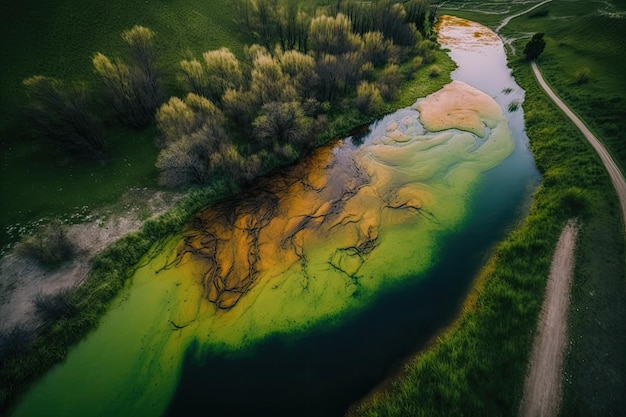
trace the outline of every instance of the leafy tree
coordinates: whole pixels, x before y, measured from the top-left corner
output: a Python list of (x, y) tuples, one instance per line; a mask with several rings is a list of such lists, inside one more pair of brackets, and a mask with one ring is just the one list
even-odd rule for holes
[(210, 98), (216, 100), (220, 100), (224, 93), (229, 89), (237, 89), (242, 86), (244, 78), (239, 62), (235, 56), (226, 48), (220, 48), (222, 49), (206, 52), (202, 55), (205, 61), (208, 86), (208, 90), (211, 92)]
[(404, 79), (399, 66), (394, 64), (390, 64), (383, 69), (378, 80), (378, 85), (382, 98), (387, 102), (388, 102), (397, 98), (399, 94), (399, 88)]
[(392, 41), (386, 40), (380, 30), (375, 32), (366, 32), (363, 36), (363, 53), (366, 60), (371, 62), (376, 66), (386, 63), (390, 56), (394, 55), (395, 46)]
[(430, 29), (429, 25), (427, 20), (428, 10), (430, 4), (429, 0), (409, 0), (404, 2), (403, 6), (404, 6), (406, 13), (406, 21), (413, 23), (423, 36), (426, 36)]
[(125, 42), (130, 60), (130, 65), (119, 59), (112, 60), (101, 53), (96, 53), (93, 59), (94, 70), (105, 86), (107, 94), (118, 116), (123, 123), (131, 127), (140, 128), (148, 126), (153, 120), (155, 111), (162, 102), (160, 79), (156, 66), (156, 54), (153, 42), (154, 33), (149, 29), (140, 26), (136, 26), (131, 29), (122, 33), (122, 38)]
[(174, 186), (198, 184), (207, 184), (215, 177), (221, 177), (228, 176), (235, 179), (240, 178), (246, 170), (244, 161), (240, 154), (227, 136), (223, 127), (225, 119), (220, 110), (207, 98), (190, 93), (183, 100), (174, 97), (162, 106), (157, 113), (157, 125), (163, 137), (162, 142), (164, 147), (158, 156), (156, 165), (160, 172), (160, 183), (167, 186)]
[(356, 104), (358, 110), (367, 115), (379, 112), (382, 108), (384, 104), (381, 94), (378, 88), (375, 84), (365, 81), (358, 86)]
[(317, 82), (317, 74), (315, 71), (315, 60), (310, 56), (295, 50), (285, 51), (286, 52), (278, 51), (276, 55), (281, 67), (283, 74), (288, 77), (296, 90), (298, 96), (302, 98), (307, 97), (311, 97), (314, 93), (314, 87)]
[(298, 96), (293, 82), (283, 73), (282, 68), (278, 60), (269, 55), (260, 55), (255, 59), (251, 73), (251, 91), (254, 97), (261, 103), (267, 103), (276, 101), (281, 102), (285, 102), (297, 100)]
[(177, 97), (173, 97), (158, 110), (156, 116), (157, 126), (162, 135), (162, 144), (167, 145), (179, 140), (181, 137), (189, 135), (202, 128), (211, 133), (212, 137), (223, 138), (226, 136), (223, 127), (226, 121), (225, 117), (219, 109), (210, 100), (192, 93), (189, 93), (183, 101)]
[(230, 89), (226, 91), (222, 99), (222, 107), (225, 114), (232, 123), (230, 123), (241, 132), (243, 137), (248, 137), (252, 135), (252, 123), (258, 112), (260, 105), (257, 98), (251, 91)]
[(186, 90), (195, 94), (207, 97), (209, 96), (209, 81), (205, 69), (197, 59), (193, 58), (180, 61), (181, 73), (178, 78), (181, 83)]
[(254, 122), (254, 136), (261, 145), (266, 146), (275, 142), (280, 145), (288, 144), (298, 148), (308, 147), (307, 141), (311, 142), (313, 129), (313, 119), (304, 115), (304, 112), (299, 102), (293, 101), (284, 103), (278, 102), (273, 102), (267, 103), (263, 106), (261, 114)]
[(544, 33), (537, 33), (533, 35), (530, 41), (526, 44), (523, 52), (527, 60), (534, 60), (538, 58), (545, 48), (546, 43), (544, 39)]
[(70, 85), (54, 78), (39, 76), (33, 76), (23, 81), (28, 99), (27, 115), (32, 126), (39, 136), (56, 144), (63, 150), (76, 157), (98, 160), (103, 160), (107, 159), (101, 122), (89, 109), (89, 101), (85, 90), (82, 85)]
[(336, 56), (331, 54), (324, 54), (316, 60), (316, 73), (318, 74), (319, 80), (317, 91), (318, 96), (322, 102), (327, 101), (331, 101), (335, 98), (340, 86), (340, 72), (339, 68), (340, 64)]
[(359, 48), (359, 38), (352, 31), (352, 26), (350, 20), (344, 15), (340, 13), (335, 17), (330, 17), (324, 14), (312, 19), (310, 26), (310, 42), (312, 50), (315, 51), (317, 57), (327, 54), (340, 54), (353, 51)]

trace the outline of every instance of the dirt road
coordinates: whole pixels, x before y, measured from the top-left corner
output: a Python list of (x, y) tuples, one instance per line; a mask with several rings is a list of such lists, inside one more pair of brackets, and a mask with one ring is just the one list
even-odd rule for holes
[(564, 357), (564, 349), (567, 339), (567, 313), (569, 302), (569, 292), (572, 274), (575, 261), (574, 256), (577, 233), (575, 222), (570, 220), (563, 230), (557, 244), (552, 263), (544, 300), (542, 307), (538, 332), (533, 345), (533, 350), (524, 389), (523, 399), (520, 408), (520, 417), (551, 416), (557, 416), (561, 393), (562, 366)]
[[(523, 417), (548, 416), (552, 417), (558, 415), (561, 392), (563, 359), (567, 338), (567, 313), (569, 301), (569, 291), (574, 263), (574, 252), (577, 233), (575, 223), (571, 220), (563, 230), (554, 254), (537, 334), (534, 344), (519, 414)], [(532, 62), (532, 69), (540, 85), (557, 106), (573, 121), (599, 155), (609, 174), (619, 199), (622, 210), (622, 218), (626, 224), (626, 180), (606, 149), (584, 124), (558, 97), (549, 87), (542, 76), (535, 62)]]
[(607, 150), (602, 144), (591, 132), (585, 125), (559, 98), (551, 89), (545, 81), (535, 62), (531, 64), (534, 73), (540, 85), (555, 103), (572, 121), (576, 125), (599, 155), (610, 176), (611, 180), (616, 191), (619, 199), (622, 211), (622, 219), (626, 224), (626, 182), (620, 170), (612, 158)]

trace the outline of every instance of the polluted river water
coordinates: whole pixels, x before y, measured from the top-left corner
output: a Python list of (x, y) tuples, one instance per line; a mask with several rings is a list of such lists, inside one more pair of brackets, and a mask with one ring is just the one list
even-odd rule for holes
[(457, 64), (451, 85), (373, 124), (365, 137), (343, 139), (321, 148), (297, 165), (259, 181), (246, 193), (199, 212), (183, 231), (156, 245), (135, 269), (98, 328), (72, 350), (65, 361), (51, 370), (25, 394), (13, 412), (13, 416), (102, 416), (259, 415), (338, 416), (394, 370), (456, 315), (468, 288), (492, 246), (520, 219), (539, 178), (526, 142), (521, 106), (523, 92), (510, 76), (502, 43), (492, 31), (470, 21), (441, 17), (439, 38)]

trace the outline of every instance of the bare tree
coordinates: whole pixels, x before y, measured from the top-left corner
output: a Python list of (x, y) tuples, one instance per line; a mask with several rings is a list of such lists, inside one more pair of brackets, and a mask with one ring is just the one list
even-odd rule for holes
[(32, 126), (39, 136), (56, 144), (63, 150), (77, 157), (99, 160), (107, 159), (103, 134), (102, 126), (99, 120), (89, 109), (89, 102), (84, 86), (75, 84), (70, 85), (54, 78), (39, 76), (34, 76), (24, 80), (28, 101), (27, 113)]
[(304, 112), (300, 103), (296, 101), (283, 103), (279, 102), (271, 102), (264, 105), (261, 114), (254, 122), (254, 134), (259, 143), (265, 146), (272, 143), (277, 143), (281, 145), (288, 144), (298, 148), (307, 147), (307, 142), (312, 142), (313, 119), (304, 115)]

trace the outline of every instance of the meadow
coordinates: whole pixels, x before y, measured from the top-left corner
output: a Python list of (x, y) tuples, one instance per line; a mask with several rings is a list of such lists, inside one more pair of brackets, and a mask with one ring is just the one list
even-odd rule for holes
[[(108, 2), (105, 7), (96, 3), (76, 5), (72, 0), (56, 0), (48, 2), (1, 3), (0, 7), (3, 23), (0, 28), (0, 54), (4, 57), (0, 69), (0, 105), (3, 111), (0, 117), (0, 147), (3, 151), (0, 169), (0, 211), (3, 215), (0, 221), (0, 244), (4, 245), (19, 238), (26, 230), (21, 228), (42, 217), (57, 217), (79, 220), (96, 207), (114, 201), (131, 188), (157, 188), (155, 162), (158, 151), (154, 143), (156, 130), (133, 131), (117, 126), (108, 130), (106, 139), (110, 142), (111, 160), (107, 165), (70, 161), (61, 153), (33, 138), (23, 114), (25, 103), (23, 80), (33, 75), (45, 75), (70, 81), (85, 82), (90, 90), (97, 88), (97, 80), (91, 62), (94, 53), (99, 52), (115, 56), (120, 53), (121, 43), (120, 33), (139, 23), (156, 31), (162, 71), (172, 73), (187, 49), (196, 54), (225, 45), (237, 53), (242, 53), (244, 43), (249, 42), (234, 24), (231, 3), (224, 0), (209, 2), (194, 0), (178, 0), (174, 2)], [(173, 76), (166, 88), (168, 93), (177, 93)]]

